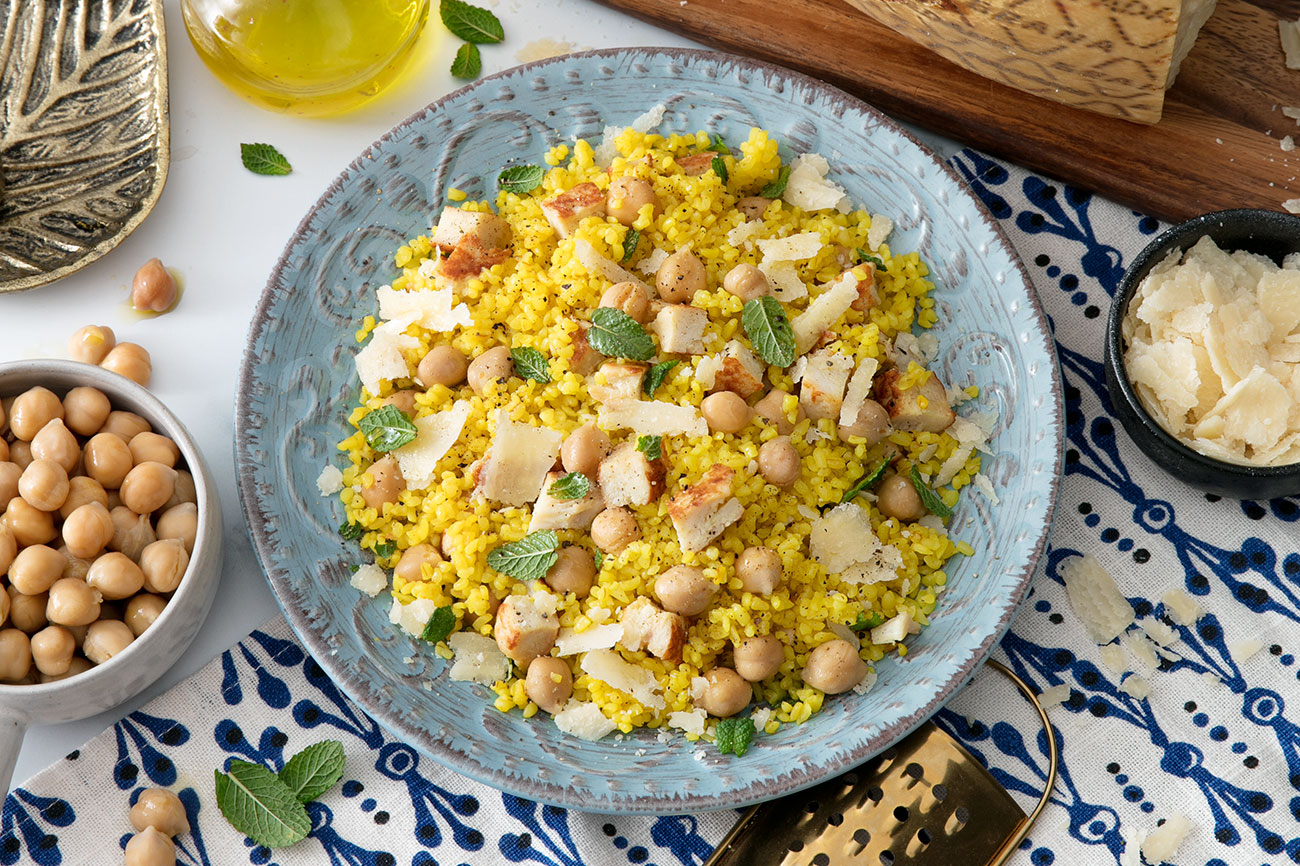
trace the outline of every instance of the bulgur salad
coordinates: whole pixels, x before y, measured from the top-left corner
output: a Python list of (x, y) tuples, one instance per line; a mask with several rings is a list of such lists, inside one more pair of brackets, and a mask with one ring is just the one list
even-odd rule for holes
[(339, 494), (347, 514), (340, 532), (376, 556), (351, 578), (368, 595), (391, 593), (391, 622), (451, 662), (449, 676), (492, 688), (497, 709), (530, 717), (545, 709), (563, 732), (590, 739), (643, 727), (679, 730), (742, 754), (754, 734), (809, 719), (829, 695), (871, 688), (877, 663), (925, 626), (947, 581), (945, 562), (971, 548), (947, 536), (944, 523), (963, 488), (976, 479), (991, 419), (954, 413), (976, 388), (948, 388), (928, 366), (939, 348), (925, 330), (937, 322), (927, 268), (916, 253), (891, 250), (889, 218), (853, 208), (822, 157), (810, 152), (783, 164), (776, 139), (757, 127), (740, 143), (713, 136), (654, 134), (661, 108), (594, 146), (582, 139), (550, 149), (543, 165), (504, 166), (494, 201), (472, 201), (454, 188), (431, 231), (396, 250), (397, 276), (375, 292), (378, 309), (356, 331), (360, 400), (349, 416), (343, 468), (327, 467), (320, 480), (322, 494)]

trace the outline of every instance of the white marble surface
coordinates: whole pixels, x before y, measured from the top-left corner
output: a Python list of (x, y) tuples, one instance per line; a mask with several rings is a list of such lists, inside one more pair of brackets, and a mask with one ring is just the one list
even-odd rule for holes
[[(122, 716), (193, 672), (278, 610), (249, 544), (233, 474), (233, 423), (234, 391), (250, 314), (279, 253), (305, 212), (337, 174), (366, 146), (407, 116), (460, 85), (447, 72), (459, 42), (444, 31), (434, 9), (410, 71), (391, 91), (355, 112), (328, 119), (302, 119), (261, 110), (225, 89), (200, 61), (185, 34), (177, 0), (165, 0), (171, 106), (172, 167), (163, 194), (150, 217), (115, 250), (72, 276), (31, 292), (0, 296), (0, 320), (5, 326), (0, 361), (40, 357), (65, 357), (65, 340), (80, 325), (109, 324), (121, 339), (142, 343), (154, 356), (153, 390), (190, 428), (218, 476), (227, 529), (225, 569), (215, 605), (193, 646), (157, 684), (114, 711), (79, 722), (30, 729), (19, 754), (14, 779), (20, 781), (86, 741)], [(503, 21), (507, 42), (482, 48), (485, 75), (552, 52), (619, 46), (692, 46), (693, 42), (586, 0), (486, 0)], [(126, 298), (136, 268), (155, 255), (183, 276), (184, 295), (176, 311), (153, 320), (131, 313)], [(291, 160), (294, 170), (290, 177), (256, 177), (240, 166), (240, 142), (272, 142)]]

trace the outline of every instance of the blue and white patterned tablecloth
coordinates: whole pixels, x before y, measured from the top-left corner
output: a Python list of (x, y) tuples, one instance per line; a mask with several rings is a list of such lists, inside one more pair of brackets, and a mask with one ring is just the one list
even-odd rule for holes
[[(1062, 767), (1052, 802), (1013, 864), (1137, 864), (1136, 844), (1165, 814), (1184, 813), (1196, 826), (1172, 862), (1185, 866), (1275, 866), (1300, 860), (1300, 721), (1296, 658), (1300, 653), (1300, 563), (1295, 530), (1300, 511), (1293, 499), (1235, 502), (1192, 492), (1137, 453), (1111, 419), (1101, 365), (1105, 312), (1128, 261), (1161, 226), (1153, 219), (967, 150), (951, 161), (1002, 224), (1025, 262), (1054, 327), (1066, 391), (1067, 457), (1056, 523), (1036, 584), (998, 656), (1039, 689), (1065, 683), (1071, 694), (1050, 713), (1061, 737)], [(143, 787), (160, 786), (179, 791), (195, 831), (177, 841), (180, 864), (344, 864), (370, 866), (530, 863), (556, 866), (702, 863), (735, 819), (735, 812), (659, 817), (585, 815), (521, 800), (455, 775), (387, 735), (337, 691), (277, 617), (191, 678), (15, 790), (5, 801), (0, 822), (0, 864), (114, 864), (130, 831), (126, 810)], [(1113, 572), (1141, 619), (1163, 616), (1161, 596), (1178, 586), (1195, 596), (1207, 612), (1193, 627), (1178, 627), (1177, 656), (1149, 674), (1151, 695), (1142, 701), (1125, 694), (1068, 606), (1059, 573), (1062, 562), (1090, 552)], [(326, 737), (344, 741), (348, 762), (344, 782), (308, 809), (314, 825), (309, 840), (274, 852), (254, 846), (226, 824), (215, 807), (211, 772), (230, 757), (279, 765), (299, 748)], [(997, 779), (1027, 805), (1040, 796), (1047, 766), (1036, 724), (992, 677), (981, 677), (937, 716), (940, 724), (992, 767)]]

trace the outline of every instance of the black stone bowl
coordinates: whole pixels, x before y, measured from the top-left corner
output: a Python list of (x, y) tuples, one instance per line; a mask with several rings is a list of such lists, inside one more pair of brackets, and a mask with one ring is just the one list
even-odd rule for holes
[(1203, 455), (1171, 436), (1144, 408), (1124, 369), (1122, 323), (1137, 285), (1172, 251), (1188, 249), (1207, 234), (1224, 250), (1244, 250), (1269, 257), (1279, 263), (1288, 254), (1300, 252), (1300, 217), (1276, 211), (1257, 209), (1240, 209), (1208, 213), (1177, 225), (1157, 236), (1131, 263), (1112, 302), (1107, 324), (1104, 367), (1113, 412), (1141, 452), (1176, 478), (1204, 491), (1238, 499), (1268, 499), (1300, 493), (1300, 463), (1271, 467), (1253, 467), (1229, 463)]

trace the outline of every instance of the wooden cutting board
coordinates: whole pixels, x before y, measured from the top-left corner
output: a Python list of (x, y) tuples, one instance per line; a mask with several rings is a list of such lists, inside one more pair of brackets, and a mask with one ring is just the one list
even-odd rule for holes
[(1283, 201), (1300, 197), (1300, 151), (1282, 152), (1279, 141), (1288, 134), (1300, 141), (1300, 124), (1280, 113), (1281, 106), (1300, 106), (1300, 70), (1286, 70), (1277, 30), (1278, 17), (1300, 15), (1297, 0), (1220, 0), (1166, 99), (1163, 119), (1156, 125), (1143, 125), (1062, 106), (984, 79), (941, 58), (839, 0), (597, 0), (719, 49), (752, 56), (808, 73), (844, 89), (889, 114), (1168, 220), (1179, 220), (1213, 210), (1238, 207), (1282, 208)]

